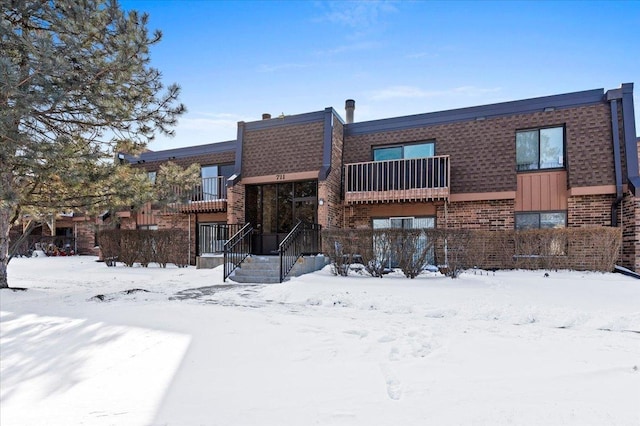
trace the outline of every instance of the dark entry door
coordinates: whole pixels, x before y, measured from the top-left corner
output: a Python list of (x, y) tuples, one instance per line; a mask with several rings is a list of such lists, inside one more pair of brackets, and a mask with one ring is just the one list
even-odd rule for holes
[(279, 243), (292, 229), (299, 219), (314, 223), (317, 219), (317, 181), (306, 181), (247, 186), (245, 202), (246, 221), (252, 223), (255, 230), (253, 248), (253, 254), (273, 254), (277, 253)]

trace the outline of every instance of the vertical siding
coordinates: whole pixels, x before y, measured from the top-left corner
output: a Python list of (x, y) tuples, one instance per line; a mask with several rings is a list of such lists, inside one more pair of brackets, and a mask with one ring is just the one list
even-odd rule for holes
[(522, 173), (517, 175), (517, 187), (515, 211), (540, 211), (563, 210), (567, 210), (567, 175), (566, 171), (556, 171), (552, 172), (528, 173)]

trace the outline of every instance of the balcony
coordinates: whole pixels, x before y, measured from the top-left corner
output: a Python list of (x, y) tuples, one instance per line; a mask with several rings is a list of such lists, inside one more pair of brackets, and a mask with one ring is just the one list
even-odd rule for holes
[(219, 212), (226, 211), (227, 207), (227, 197), (226, 178), (222, 176), (218, 177), (202, 178), (200, 183), (190, 190), (185, 191), (184, 189), (176, 188), (169, 198), (173, 201), (169, 204), (173, 209), (183, 213), (192, 212)]
[(401, 202), (445, 200), (449, 198), (449, 187), (450, 165), (449, 156), (436, 156), (424, 158), (365, 162), (345, 165), (345, 180), (344, 185), (345, 202), (349, 204), (368, 203)]

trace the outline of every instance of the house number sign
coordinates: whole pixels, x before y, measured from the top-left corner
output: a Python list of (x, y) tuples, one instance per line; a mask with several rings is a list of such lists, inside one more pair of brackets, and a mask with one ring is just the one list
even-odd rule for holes
[(276, 181), (281, 181), (285, 180), (285, 174), (276, 174)]

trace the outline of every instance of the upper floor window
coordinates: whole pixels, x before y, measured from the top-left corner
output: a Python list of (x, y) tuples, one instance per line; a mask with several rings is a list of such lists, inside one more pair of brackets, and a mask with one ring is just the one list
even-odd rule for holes
[(234, 165), (230, 164), (224, 165), (209, 165), (201, 166), (201, 188), (202, 194), (200, 194), (202, 200), (215, 200), (223, 198), (226, 198), (226, 179), (232, 174)]
[(155, 171), (150, 171), (148, 172), (147, 173), (148, 179), (150, 180), (152, 184), (155, 184), (156, 182), (157, 172)]
[(375, 148), (373, 150), (373, 160), (378, 161), (419, 158), (432, 157), (435, 153), (435, 141), (430, 141), (428, 142), (422, 142), (402, 145), (398, 145)]
[(516, 150), (517, 170), (521, 171), (545, 169), (560, 168), (564, 167), (564, 127), (553, 127), (516, 132)]

